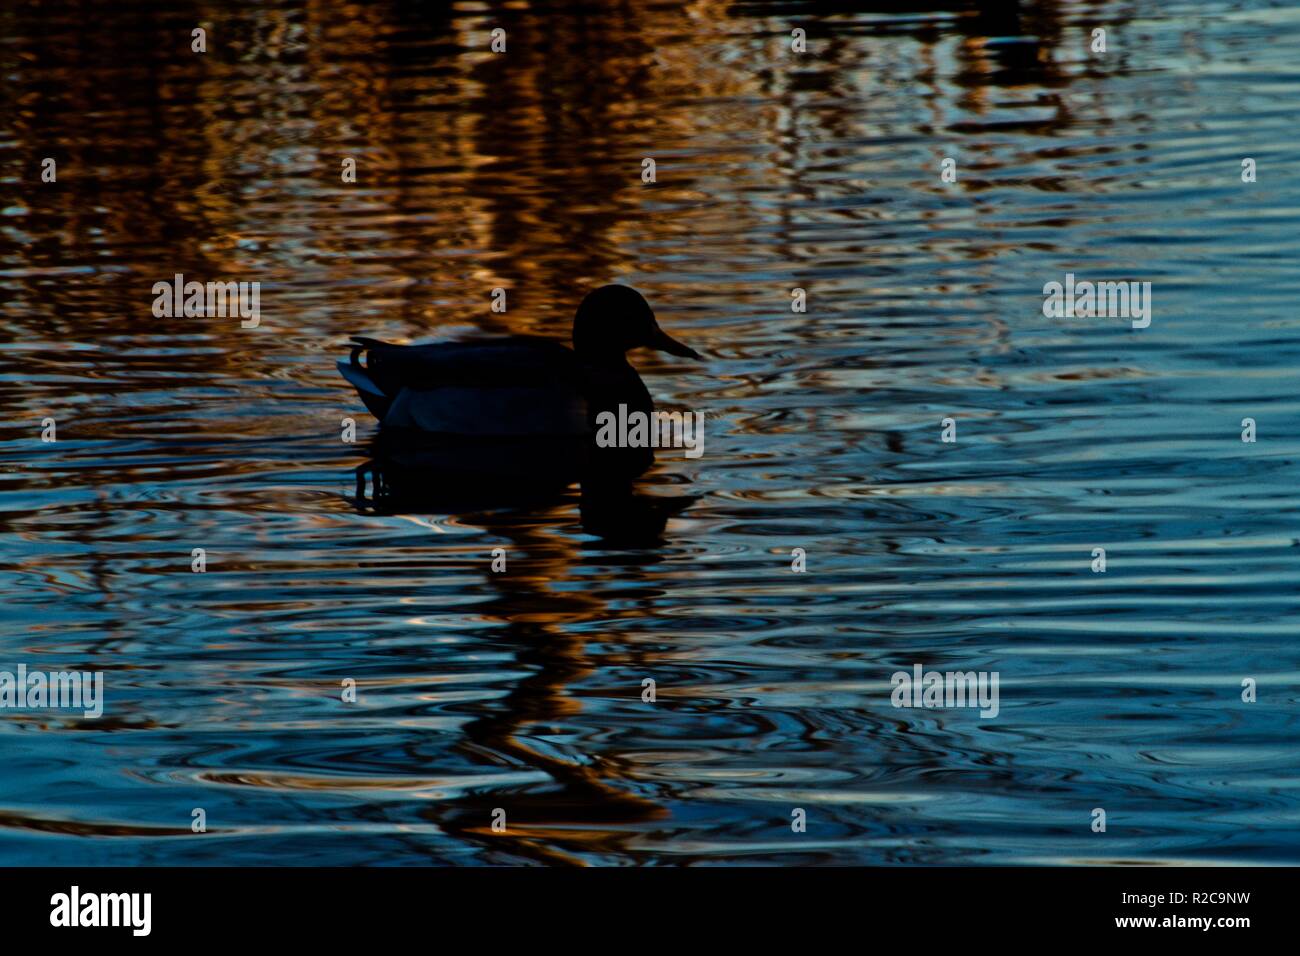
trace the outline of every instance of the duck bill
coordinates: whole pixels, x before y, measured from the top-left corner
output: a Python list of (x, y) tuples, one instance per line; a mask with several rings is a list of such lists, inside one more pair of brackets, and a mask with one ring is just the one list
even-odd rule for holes
[(676, 356), (698, 360), (702, 358), (696, 351), (672, 338), (660, 329), (656, 327), (651, 339), (647, 344), (651, 348)]

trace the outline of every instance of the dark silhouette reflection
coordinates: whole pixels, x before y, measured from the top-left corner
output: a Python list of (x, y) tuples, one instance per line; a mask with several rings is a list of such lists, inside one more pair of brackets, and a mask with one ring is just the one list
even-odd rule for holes
[[(577, 852), (614, 852), (643, 823), (668, 816), (664, 807), (635, 791), (639, 785), (613, 756), (592, 760), (587, 745), (574, 744), (571, 754), (564, 743), (571, 720), (585, 709), (573, 686), (594, 672), (586, 646), (591, 638), (570, 626), (576, 621), (607, 617), (611, 613), (599, 589), (569, 587), (583, 553), (570, 534), (556, 533), (571, 525), (576, 496), (583, 531), (601, 538), (601, 546), (628, 549), (619, 562), (620, 575), (640, 575), (639, 566), (656, 563), (668, 519), (688, 507), (698, 496), (657, 496), (640, 493), (634, 481), (587, 476), (577, 496), (571, 487), (545, 488), (516, 480), (449, 482), (438, 472), (376, 457), (356, 469), (356, 507), (378, 514), (456, 513), (462, 523), (473, 524), (502, 539), (508, 563), (505, 573), (491, 572), (485, 554), (482, 581), (491, 598), (475, 605), (475, 614), (500, 626), (491, 632), (491, 641), (504, 645), (514, 656), (513, 668), (527, 673), (501, 698), (471, 705), (474, 719), (463, 726), (457, 749), (475, 761), (499, 768), (541, 771), (549, 780), (512, 793), (472, 794), (438, 803), (422, 812), (445, 831), (505, 852), (512, 860), (521, 855), (544, 862), (572, 862)], [(492, 832), (492, 811), (499, 806), (507, 812), (506, 833)], [(639, 685), (625, 687), (629, 706), (637, 706)]]
[[(374, 457), (355, 470), (355, 504), (359, 509), (380, 514), (429, 513), (468, 513), (501, 509), (525, 513), (532, 509), (552, 508), (558, 503), (571, 503), (571, 482), (551, 475), (544, 481), (520, 481), (515, 475), (492, 478), (477, 476), (472, 480), (448, 479), (437, 470), (390, 457)], [(653, 547), (662, 542), (668, 519), (689, 507), (700, 496), (690, 495), (661, 496), (639, 493), (636, 481), (623, 478), (589, 474), (580, 480), (579, 514), (583, 531), (597, 537), (607, 546), (636, 548)]]
[(660, 542), (668, 519), (689, 507), (700, 496), (688, 495), (665, 497), (636, 494), (631, 481), (608, 480), (584, 482), (580, 503), (581, 520), (584, 531), (601, 538), (606, 545), (618, 547), (649, 547)]

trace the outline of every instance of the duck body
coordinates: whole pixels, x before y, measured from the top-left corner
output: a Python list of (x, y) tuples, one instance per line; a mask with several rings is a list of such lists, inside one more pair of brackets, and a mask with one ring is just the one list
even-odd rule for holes
[(402, 466), (432, 470), (462, 480), (496, 480), (564, 485), (595, 473), (625, 477), (638, 475), (654, 462), (652, 448), (597, 448), (593, 440), (598, 413), (625, 405), (629, 411), (654, 412), (651, 394), (624, 355), (629, 348), (648, 344), (682, 356), (699, 356), (661, 331), (640, 294), (623, 286), (605, 286), (586, 296), (574, 322), (574, 350), (554, 340), (522, 336), (425, 345), (395, 345), (355, 336), (350, 358), (337, 366), (381, 425), (377, 446), (382, 455)]

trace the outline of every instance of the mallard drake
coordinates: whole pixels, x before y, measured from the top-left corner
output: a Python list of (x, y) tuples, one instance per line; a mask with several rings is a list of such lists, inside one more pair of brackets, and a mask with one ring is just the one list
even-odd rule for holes
[(651, 448), (594, 448), (596, 415), (626, 406), (628, 411), (654, 412), (654, 404), (644, 383), (625, 355), (631, 348), (646, 347), (697, 360), (700, 354), (664, 333), (642, 295), (628, 286), (606, 285), (589, 293), (578, 308), (573, 325), (573, 349), (548, 338), (517, 336), (403, 347), (356, 335), (349, 359), (337, 361), (340, 373), (354, 386), (369, 411), (380, 421), (379, 451), (406, 464), (459, 474), (522, 478), (580, 476), (593, 468), (625, 476), (639, 474), (654, 462)]

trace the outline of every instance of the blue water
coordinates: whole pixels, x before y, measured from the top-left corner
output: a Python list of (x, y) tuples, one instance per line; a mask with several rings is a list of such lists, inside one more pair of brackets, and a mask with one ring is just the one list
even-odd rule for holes
[[(182, 6), (117, 3), (83, 14), (5, 9), (0, 31), (0, 668), (103, 671), (105, 713), (0, 709), (0, 864), (311, 864), (1300, 863), (1297, 655), (1300, 178), (1292, 161), (1300, 80), (1300, 10), (1280, 4), (1196, 0), (976, 5), (935, 3), (543, 4), (493, 14), (476, 6), (245, 4), (201, 17)], [(640, 288), (666, 330), (707, 355), (700, 365), (643, 352), (632, 356), (661, 406), (705, 412), (704, 456), (663, 453), (633, 502), (665, 526), (629, 542), (603, 534), (578, 493), (507, 507), (374, 502), (364, 467), (375, 426), (332, 364), (353, 332), (406, 341), (517, 331), (563, 338), (584, 290), (610, 280)], [(152, 284), (177, 274), (262, 284), (260, 327), (229, 318), (154, 318)], [(891, 706), (891, 674), (914, 667), (999, 674), (999, 713)], [(1152, 319), (1044, 317), (1043, 286), (1066, 277), (1151, 282)], [(509, 289), (509, 312), (490, 311), (492, 288)], [(507, 29), (507, 53), (488, 51), (493, 26)], [(194, 25), (208, 28), (207, 53), (189, 49)], [(807, 30), (807, 53), (790, 52), (792, 27)], [(358, 443), (340, 441), (342, 418), (358, 422)], [(357, 183), (341, 182), (342, 158), (357, 159)], [(40, 181), (43, 157), (57, 159), (57, 182)]]

